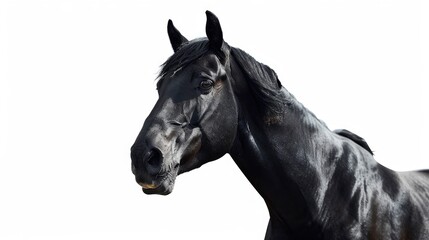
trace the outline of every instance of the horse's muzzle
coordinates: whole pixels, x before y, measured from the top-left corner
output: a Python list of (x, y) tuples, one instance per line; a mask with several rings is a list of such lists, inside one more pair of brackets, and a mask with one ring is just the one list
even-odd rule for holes
[(174, 180), (177, 173), (174, 168), (172, 169), (168, 169), (167, 173), (163, 168), (163, 160), (164, 158), (162, 152), (157, 148), (150, 148), (149, 150), (145, 151), (141, 149), (132, 149), (131, 153), (132, 163), (132, 171), (135, 176), (136, 181), (142, 188), (145, 193), (150, 194), (161, 194), (165, 195), (170, 193), (172, 189), (172, 184), (174, 184)]

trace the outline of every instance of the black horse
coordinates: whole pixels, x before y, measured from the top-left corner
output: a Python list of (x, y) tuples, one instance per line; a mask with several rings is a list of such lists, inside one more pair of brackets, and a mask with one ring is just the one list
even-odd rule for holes
[(371, 149), (362, 138), (346, 130), (332, 131), (300, 103), (281, 84), (275, 72), (267, 66), (258, 62), (244, 51), (230, 46), (224, 41), (220, 23), (215, 15), (207, 11), (206, 37), (188, 41), (174, 26), (170, 20), (168, 24), (168, 32), (174, 53), (163, 65), (157, 85), (159, 99), (148, 117), (131, 150), (132, 170), (138, 183), (146, 194), (169, 194), (173, 189), (176, 176), (219, 158), (228, 153), (265, 201), (269, 211), (270, 218), (265, 239), (429, 239), (429, 171), (395, 172), (379, 164), (374, 160)]

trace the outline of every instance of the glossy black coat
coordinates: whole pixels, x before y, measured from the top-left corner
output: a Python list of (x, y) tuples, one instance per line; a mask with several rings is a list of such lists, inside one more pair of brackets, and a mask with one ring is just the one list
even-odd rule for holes
[(163, 66), (158, 83), (159, 98), (132, 147), (132, 168), (138, 182), (147, 194), (169, 194), (173, 189), (175, 177), (179, 174), (194, 169), (209, 161), (215, 160), (228, 153), (266, 202), (270, 215), (270, 219), (265, 239), (429, 239), (429, 171), (395, 172), (379, 164), (374, 160), (371, 149), (363, 139), (347, 130), (332, 131), (301, 104), (283, 87), (274, 71), (267, 66), (258, 62), (242, 50), (231, 47), (224, 42), (221, 28), (217, 17), (207, 11), (206, 37), (189, 41), (181, 35), (170, 20), (168, 24), (168, 32), (174, 53)]

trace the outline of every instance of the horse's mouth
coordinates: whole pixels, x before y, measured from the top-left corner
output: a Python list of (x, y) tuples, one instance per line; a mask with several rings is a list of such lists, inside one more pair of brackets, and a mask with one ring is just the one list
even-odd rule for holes
[(152, 183), (138, 183), (142, 188), (144, 190), (155, 189), (159, 187), (159, 185)]
[(170, 194), (172, 192), (174, 183), (173, 184), (167, 183), (168, 184), (161, 183), (160, 185), (146, 184), (140, 184), (142, 187), (143, 192), (150, 195), (151, 194), (166, 195)]
[(137, 183), (141, 186), (144, 193), (147, 194), (152, 194), (167, 195), (171, 193), (172, 192), (177, 174), (177, 170), (176, 169), (166, 174), (161, 176), (157, 179), (145, 181), (138, 181)]

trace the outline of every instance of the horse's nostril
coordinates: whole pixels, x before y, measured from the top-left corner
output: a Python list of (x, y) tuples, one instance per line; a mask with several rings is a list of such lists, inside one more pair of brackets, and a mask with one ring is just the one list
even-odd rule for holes
[(162, 163), (162, 155), (159, 149), (153, 148), (147, 154), (145, 159), (146, 163), (146, 168), (148, 172), (148, 173), (153, 175), (158, 174), (161, 169)]
[(148, 164), (153, 166), (158, 165), (159, 165), (161, 157), (161, 155), (159, 151), (155, 149), (154, 149), (150, 151), (147, 158), (147, 162)]

